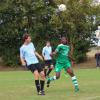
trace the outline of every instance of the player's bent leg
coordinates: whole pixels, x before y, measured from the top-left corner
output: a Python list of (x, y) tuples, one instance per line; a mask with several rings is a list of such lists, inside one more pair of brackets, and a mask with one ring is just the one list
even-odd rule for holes
[(39, 78), (39, 74), (37, 70), (35, 70), (33, 74), (34, 74), (35, 83), (37, 90), (38, 95), (40, 91), (40, 85)]
[(56, 72), (56, 79), (59, 79), (60, 77), (60, 72)]
[(41, 71), (40, 74), (41, 78), (40, 83), (40, 91), (41, 95), (45, 95), (44, 87), (45, 81), (45, 76), (44, 71)]
[(73, 83), (75, 88), (75, 92), (78, 92), (79, 90), (77, 79), (73, 72), (74, 71), (70, 68), (68, 68), (67, 71), (67, 73), (71, 76), (72, 80)]
[(60, 73), (62, 69), (62, 68), (61, 64), (57, 63), (56, 64), (55, 68), (56, 76), (51, 77), (47, 79), (47, 87), (49, 87), (50, 82), (60, 78)]
[(67, 68), (67, 72), (72, 78), (74, 75), (73, 70), (71, 68)]
[(60, 78), (60, 72), (56, 72), (56, 76), (54, 76), (47, 79), (51, 81), (52, 81), (56, 80)]
[(46, 78), (45, 77), (44, 71), (41, 71), (40, 73), (41, 79), (45, 81)]
[(34, 78), (35, 80), (39, 80), (39, 73), (36, 69), (33, 74), (34, 74)]
[(51, 77), (47, 79), (47, 87), (49, 87), (51, 81), (52, 81), (56, 80), (60, 78), (60, 72), (56, 72), (56, 76)]
[(49, 77), (49, 75), (53, 69), (55, 67), (52, 65), (50, 65), (50, 67), (46, 75), (47, 76)]
[(44, 71), (46, 77), (47, 74), (48, 66), (45, 66)]

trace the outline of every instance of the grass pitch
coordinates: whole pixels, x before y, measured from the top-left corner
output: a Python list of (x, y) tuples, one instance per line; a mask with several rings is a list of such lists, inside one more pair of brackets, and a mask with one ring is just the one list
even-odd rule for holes
[[(27, 71), (20, 71), (0, 72), (0, 100), (100, 100), (100, 69), (74, 69), (75, 73), (78, 79), (80, 90), (79, 92), (75, 93), (74, 90), (72, 82), (70, 77), (68, 75), (67, 77), (62, 73), (61, 78), (59, 80), (52, 82), (50, 87), (48, 89), (45, 85), (45, 89), (46, 95), (44, 96), (38, 96), (36, 93), (36, 88), (35, 88), (33, 76), (31, 72)], [(55, 75), (54, 74), (53, 72), (51, 76)]]

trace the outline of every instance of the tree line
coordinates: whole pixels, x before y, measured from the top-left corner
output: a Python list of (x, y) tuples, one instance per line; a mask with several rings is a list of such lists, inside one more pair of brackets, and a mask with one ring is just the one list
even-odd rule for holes
[[(96, 29), (100, 22), (100, 6), (93, 6), (91, 0), (1, 0), (0, 3), (0, 56), (5, 64), (10, 66), (14, 66), (19, 64), (19, 48), (23, 42), (22, 37), (25, 32), (29, 32), (32, 35), (33, 41), (36, 47), (37, 51), (41, 52), (42, 48), (45, 44), (46, 39), (47, 40), (51, 41), (53, 48), (55, 48), (61, 36), (66, 36), (68, 39), (69, 44), (73, 47), (74, 50), (73, 55), (75, 58), (77, 63), (79, 63), (85, 60), (86, 58), (86, 53), (90, 47), (92, 42), (91, 41), (91, 37)], [(63, 12), (58, 12), (57, 9), (57, 5), (61, 5), (59, 4), (65, 4), (67, 8), (67, 10)], [(93, 23), (94, 21), (95, 19), (95, 24)], [(94, 16), (96, 17), (94, 20)]]

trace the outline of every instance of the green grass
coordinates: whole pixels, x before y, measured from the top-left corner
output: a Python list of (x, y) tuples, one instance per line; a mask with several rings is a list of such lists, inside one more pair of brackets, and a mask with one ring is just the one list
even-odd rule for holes
[(71, 79), (70, 77), (65, 77), (65, 76), (63, 73), (60, 79), (54, 82), (52, 82), (50, 88), (45, 87), (46, 95), (44, 96), (37, 96), (36, 91), (34, 84), (34, 81), (32, 73), (27, 71), (22, 71), (4, 72), (0, 72), (0, 100), (100, 100), (100, 70), (98, 69), (75, 69), (75, 72), (77, 76), (79, 83), (80, 87), (80, 91), (77, 93), (74, 92), (74, 89), (72, 84)]

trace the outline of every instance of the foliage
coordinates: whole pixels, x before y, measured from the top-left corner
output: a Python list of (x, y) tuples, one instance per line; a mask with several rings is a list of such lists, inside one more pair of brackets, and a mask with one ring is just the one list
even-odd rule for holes
[[(46, 40), (50, 40), (54, 46), (58, 44), (55, 43), (58, 43), (60, 37), (64, 35), (65, 36), (67, 36), (69, 43), (74, 49), (74, 50), (73, 54), (76, 59), (77, 62), (83, 61), (86, 57), (86, 53), (88, 49), (90, 46), (90, 37), (92, 33), (92, 31), (96, 29), (96, 26), (97, 26), (100, 19), (100, 15), (99, 10), (100, 12), (100, 7), (98, 6), (91, 6), (90, 0), (84, 0), (80, 2), (80, 0), (65, 0), (67, 1), (59, 0), (11, 0), (3, 0), (1, 1), (0, 2), (0, 55), (3, 59), (4, 62), (8, 65), (18, 64), (19, 62), (19, 49), (23, 41), (22, 42), (22, 37), (23, 33), (27, 31), (32, 35), (33, 39), (33, 41), (38, 51), (40, 52)], [(67, 10), (64, 12), (57, 12), (57, 5), (61, 4), (62, 3), (63, 3), (67, 5)], [(97, 16), (96, 24), (97, 25), (93, 25), (93, 20), (92, 16), (94, 15)]]

